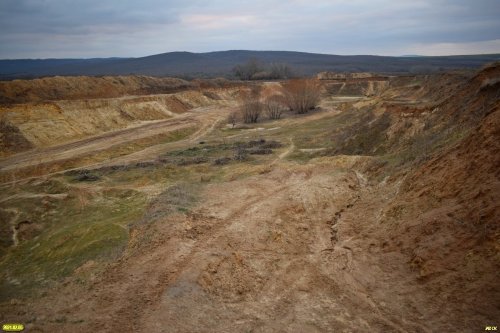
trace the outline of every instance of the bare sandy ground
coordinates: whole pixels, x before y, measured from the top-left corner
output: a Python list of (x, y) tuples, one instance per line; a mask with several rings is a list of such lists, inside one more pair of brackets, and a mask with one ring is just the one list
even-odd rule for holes
[[(426, 332), (447, 331), (461, 325), (460, 308), (439, 309), (440, 300), (429, 294), (411, 269), (406, 254), (385, 248), (391, 241), (385, 237), (386, 231), (375, 222), (380, 218), (380, 207), (396, 198), (401, 183), (369, 185), (361, 172), (345, 169), (368, 158), (340, 156), (321, 160), (313, 166), (299, 166), (277, 161), (267, 173), (229, 182), (209, 184), (204, 190), (202, 202), (189, 215), (176, 215), (155, 223), (151, 230), (145, 226), (132, 230), (127, 253), (117, 262), (108, 266), (91, 284), (83, 286), (73, 283), (22, 307), (29, 314), (31, 310), (38, 315), (36, 332), (321, 332)], [(65, 323), (48, 321), (64, 316)]]

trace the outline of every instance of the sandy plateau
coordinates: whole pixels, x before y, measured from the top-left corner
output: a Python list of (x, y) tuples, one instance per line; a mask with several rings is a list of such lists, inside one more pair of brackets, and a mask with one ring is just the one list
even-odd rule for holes
[[(24, 323), (27, 332), (481, 332), (488, 325), (500, 325), (500, 64), (494, 64), (479, 71), (405, 77), (363, 78), (339, 83), (330, 77), (322, 79), (322, 98), (319, 107), (302, 115), (286, 112), (280, 120), (261, 119), (257, 124), (227, 125), (227, 116), (238, 108), (238, 98), (253, 85), (261, 85), (263, 90), (279, 88), (279, 83), (186, 82), (181, 80), (125, 77), (51, 79), (3, 82), (1, 86), (0, 127), (0, 321)], [(92, 85), (102, 87), (103, 95), (93, 96)]]

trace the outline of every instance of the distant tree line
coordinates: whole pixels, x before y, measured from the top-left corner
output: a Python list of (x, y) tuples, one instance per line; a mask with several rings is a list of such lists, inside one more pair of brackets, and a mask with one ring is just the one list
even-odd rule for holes
[(273, 63), (266, 65), (262, 63), (262, 62), (255, 58), (250, 58), (246, 63), (237, 65), (233, 69), (233, 74), (241, 80), (247, 80), (284, 79), (288, 79), (293, 77), (293, 72), (290, 66), (286, 64), (282, 63)]

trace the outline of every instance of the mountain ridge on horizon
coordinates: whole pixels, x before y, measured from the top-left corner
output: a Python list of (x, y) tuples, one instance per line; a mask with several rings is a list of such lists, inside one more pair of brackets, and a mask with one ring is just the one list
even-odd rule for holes
[(48, 76), (75, 76), (80, 75), (93, 76), (116, 75), (135, 75), (191, 77), (231, 77), (233, 68), (237, 65), (244, 63), (253, 58), (264, 64), (277, 63), (284, 63), (291, 67), (297, 75), (313, 75), (322, 71), (357, 72), (412, 73), (425, 73), (457, 69), (471, 69), (480, 67), (486, 63), (500, 60), (500, 54), (459, 55), (445, 56), (415, 56), (339, 55), (293, 51), (263, 51), (241, 50), (228, 50), (198, 53), (186, 51), (175, 51), (139, 57), (79, 58), (17, 59), (6, 59), (0, 60), (0, 79), (6, 80), (28, 78), (36, 78)]

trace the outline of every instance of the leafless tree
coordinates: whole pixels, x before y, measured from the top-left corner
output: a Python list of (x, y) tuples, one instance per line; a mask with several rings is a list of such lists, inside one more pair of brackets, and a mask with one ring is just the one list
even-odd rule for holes
[(282, 63), (277, 63), (265, 64), (257, 59), (255, 58), (251, 58), (245, 63), (236, 65), (232, 70), (235, 76), (242, 80), (254, 80), (277, 79), (287, 79), (292, 77), (293, 73), (291, 68), (289, 65)]
[(281, 63), (271, 63), (270, 68), (270, 78), (273, 79), (287, 79), (291, 77), (292, 77), (292, 72), (291, 68), (287, 64)]
[(256, 85), (251, 87), (250, 91), (246, 91), (241, 93), (240, 102), (240, 111), (242, 118), (245, 123), (256, 123), (261, 115), (262, 109), (262, 105), (259, 100), (260, 98), (261, 86)]
[(316, 79), (295, 79), (287, 81), (283, 84), (283, 88), (285, 96), (286, 102), (290, 109), (300, 114), (306, 113), (311, 109), (315, 108), (319, 102), (320, 98), (320, 89), (321, 87), (319, 81)]
[(233, 73), (234, 73), (236, 77), (240, 78), (242, 80), (249, 80), (253, 77), (252, 76), (259, 72), (263, 70), (263, 67), (258, 59), (254, 58), (250, 58), (245, 64), (242, 64), (238, 65), (233, 68)]
[(262, 104), (257, 100), (247, 99), (245, 100), (244, 100), (240, 107), (241, 113), (242, 113), (243, 121), (246, 123), (256, 123), (258, 120), (260, 116), (262, 109)]
[(275, 94), (267, 97), (264, 102), (264, 108), (270, 120), (271, 119), (280, 119), (283, 112), (284, 112), (285, 108), (285, 101), (283, 96)]

